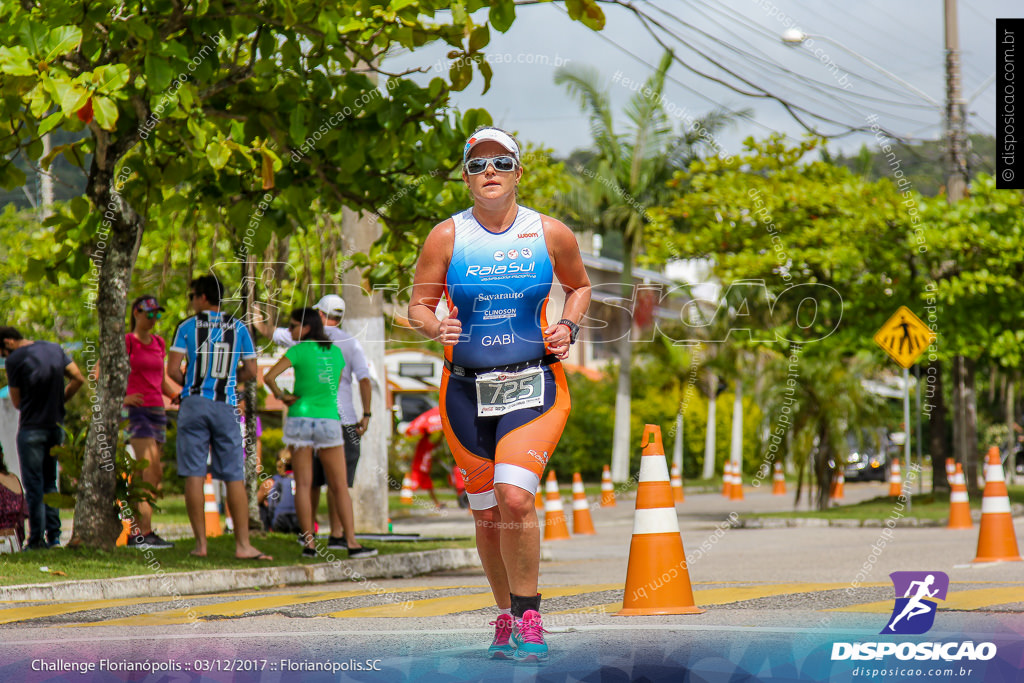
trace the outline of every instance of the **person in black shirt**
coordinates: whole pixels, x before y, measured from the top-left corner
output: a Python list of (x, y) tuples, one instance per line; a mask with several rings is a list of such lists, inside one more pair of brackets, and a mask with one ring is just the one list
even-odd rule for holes
[(60, 523), (58, 510), (43, 503), (43, 495), (57, 491), (57, 462), (50, 449), (63, 442), (64, 404), (84, 385), (84, 377), (76, 364), (58, 344), (24, 339), (16, 328), (0, 326), (0, 356), (5, 357), (10, 397), (14, 406), (20, 411), (17, 443), (26, 501), (28, 505), (30, 530), (26, 549), (43, 549), (59, 545)]

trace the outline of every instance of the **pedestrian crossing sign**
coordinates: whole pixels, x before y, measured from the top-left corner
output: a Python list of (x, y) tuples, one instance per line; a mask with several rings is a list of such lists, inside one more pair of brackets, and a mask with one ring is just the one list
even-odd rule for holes
[(894, 360), (903, 368), (909, 368), (933, 341), (936, 335), (928, 326), (906, 306), (901, 306), (878, 331), (872, 339)]

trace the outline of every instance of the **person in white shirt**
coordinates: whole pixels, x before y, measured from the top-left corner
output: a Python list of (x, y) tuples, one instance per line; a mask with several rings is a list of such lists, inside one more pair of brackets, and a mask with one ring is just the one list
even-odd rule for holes
[[(356, 468), (360, 455), (360, 445), (361, 437), (368, 427), (371, 416), (371, 403), (372, 385), (366, 356), (358, 340), (339, 327), (345, 312), (345, 302), (339, 295), (329, 294), (322, 297), (313, 308), (317, 310), (324, 322), (325, 333), (342, 352), (345, 362), (339, 385), (338, 404), (342, 426), (348, 483), (349, 488), (353, 486)], [(270, 338), (276, 344), (286, 348), (295, 344), (287, 328), (273, 328), (267, 321), (254, 325), (259, 333)], [(320, 490), (325, 482), (323, 470), (318, 457), (314, 453), (314, 473), (311, 492), (314, 517), (319, 503)], [(339, 529), (343, 526), (333, 498), (329, 497), (328, 506), (333, 528)], [(352, 386), (353, 380), (357, 381), (362, 406), (361, 417), (357, 413), (354, 404)], [(344, 537), (330, 536), (328, 540), (328, 548), (347, 548)]]

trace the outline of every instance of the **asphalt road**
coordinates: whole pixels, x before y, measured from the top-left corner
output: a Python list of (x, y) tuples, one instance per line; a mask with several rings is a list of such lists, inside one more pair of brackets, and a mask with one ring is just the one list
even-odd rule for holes
[[(738, 529), (727, 526), (729, 514), (790, 508), (793, 500), (754, 490), (742, 501), (729, 501), (716, 494), (691, 495), (677, 507), (691, 585), (702, 614), (620, 617), (631, 538), (633, 502), (593, 510), (597, 535), (546, 543), (540, 584), (552, 661), (541, 668), (487, 660), (484, 651), (492, 633), (493, 603), (481, 570), (471, 569), (403, 579), (280, 588), (170, 600), (165, 596), (106, 603), (8, 605), (0, 611), (0, 680), (449, 681), (494, 680), (668, 680), (684, 681), (881, 680), (1018, 681), (1024, 670), (1024, 563), (973, 564), (978, 531), (930, 527), (862, 528), (815, 527)], [(951, 585), (929, 633), (902, 640), (993, 642), (999, 653), (989, 661), (831, 661), (834, 643), (888, 640), (878, 635), (893, 613), (894, 593), (890, 571), (926, 571), (947, 573)], [(472, 534), (472, 524), (464, 512), (452, 510), (396, 525), (396, 531), (416, 529), (425, 534)], [(850, 500), (881, 495), (884, 484), (847, 484)], [(649, 590), (671, 592), (655, 576)], [(1016, 534), (1024, 540), (1024, 519), (1016, 519)], [(124, 666), (147, 667), (146, 671), (109, 670)], [(882, 667), (882, 673), (861, 672), (858, 667)]]

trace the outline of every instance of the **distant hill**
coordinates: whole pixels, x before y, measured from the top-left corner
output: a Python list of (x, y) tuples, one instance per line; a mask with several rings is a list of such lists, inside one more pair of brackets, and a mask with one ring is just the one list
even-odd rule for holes
[[(945, 141), (926, 141), (912, 145), (895, 144), (891, 147), (900, 168), (919, 193), (933, 197), (943, 191), (946, 183), (945, 155)], [(888, 158), (879, 149), (869, 149), (866, 145), (861, 147), (858, 154), (848, 157), (841, 154), (827, 159), (836, 164), (846, 166), (856, 173), (867, 176), (871, 181), (883, 177), (892, 178), (893, 172)], [(972, 179), (978, 172), (995, 174), (995, 137), (980, 134), (969, 136), (968, 168)]]

